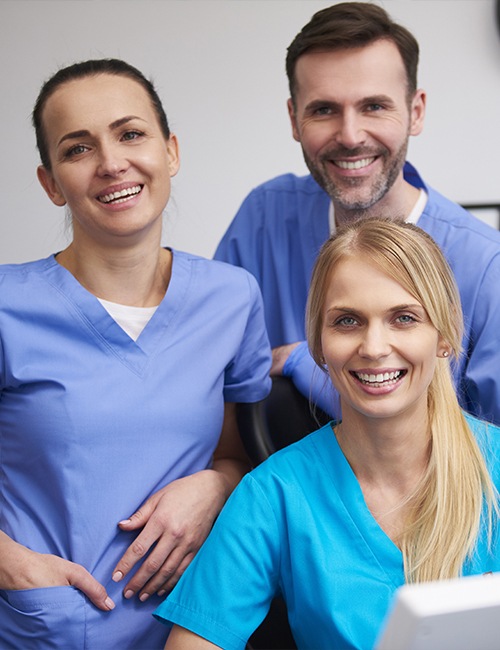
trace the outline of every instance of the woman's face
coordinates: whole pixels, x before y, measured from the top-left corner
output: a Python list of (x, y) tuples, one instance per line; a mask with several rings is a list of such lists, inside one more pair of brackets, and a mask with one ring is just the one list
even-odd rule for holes
[(400, 285), (375, 266), (358, 258), (349, 257), (341, 261), (330, 275), (324, 308), (324, 319), (321, 340), (323, 353), (331, 378), (341, 397), (343, 417), (350, 411), (371, 418), (390, 418), (403, 414), (407, 417), (425, 417), (427, 413), (427, 391), (435, 370), (436, 359), (446, 348), (422, 305)]
[(179, 161), (175, 135), (166, 141), (147, 92), (139, 83), (127, 77), (107, 74), (100, 75), (70, 81), (58, 88), (48, 100), (43, 112), (43, 120), (52, 168), (50, 172), (42, 166), (38, 170), (38, 177), (51, 200), (58, 206), (67, 204), (72, 214), (75, 237), (79, 231), (92, 239), (115, 241), (117, 237), (137, 237), (150, 232), (161, 232), (162, 213), (170, 196), (170, 178), (178, 171)]

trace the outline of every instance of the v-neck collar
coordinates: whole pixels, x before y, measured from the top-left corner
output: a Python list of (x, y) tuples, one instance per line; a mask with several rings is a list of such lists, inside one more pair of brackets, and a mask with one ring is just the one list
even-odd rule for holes
[(112, 317), (95, 296), (82, 286), (70, 272), (58, 263), (54, 254), (45, 260), (45, 278), (60, 294), (70, 308), (96, 339), (133, 371), (141, 375), (151, 357), (158, 351), (159, 340), (163, 337), (187, 299), (191, 275), (191, 266), (186, 256), (176, 251), (172, 251), (172, 270), (169, 284), (165, 295), (152, 317), (136, 341), (130, 338)]
[(351, 520), (359, 536), (359, 543), (363, 543), (370, 551), (380, 568), (384, 572), (395, 587), (400, 586), (403, 575), (403, 559), (402, 552), (387, 535), (379, 525), (366, 504), (361, 487), (339, 444), (333, 430), (334, 422), (322, 428), (323, 435), (327, 438), (326, 455), (323, 449), (320, 457), (325, 466), (339, 498), (345, 506), (345, 513)]

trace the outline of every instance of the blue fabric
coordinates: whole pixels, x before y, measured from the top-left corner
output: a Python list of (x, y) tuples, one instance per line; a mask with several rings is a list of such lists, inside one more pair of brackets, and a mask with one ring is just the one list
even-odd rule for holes
[(225, 402), (257, 401), (268, 395), (270, 355), (258, 285), (249, 273), (230, 266), (174, 251), (172, 275), (166, 296), (136, 342), (129, 338), (92, 294), (88, 292), (52, 257), (28, 264), (0, 266), (0, 529), (18, 542), (38, 552), (54, 554), (82, 565), (106, 586), (117, 607), (107, 614), (94, 607), (79, 591), (70, 587), (0, 592), (0, 648), (81, 648), (101, 650), (108, 648), (163, 648), (167, 630), (150, 616), (160, 599), (154, 596), (145, 603), (122, 598), (124, 583), (111, 582), (111, 571), (137, 533), (121, 532), (116, 523), (129, 516), (152, 494), (175, 479), (209, 467), (220, 433)]
[[(245, 200), (219, 245), (214, 257), (247, 269), (256, 277), (263, 295), (267, 328), (272, 347), (305, 340), (305, 307), (312, 268), (320, 247), (329, 236), (328, 214), (330, 199), (309, 175), (301, 178), (288, 173), (265, 183), (251, 192)], [(407, 162), (404, 169), (405, 179), (414, 186), (425, 189), (429, 199), (417, 224), (428, 232), (440, 246), (454, 273), (460, 292), (465, 321), (464, 357), (455, 369), (455, 376), (462, 406), (469, 412), (500, 425), (500, 350), (498, 328), (500, 321), (500, 233), (485, 224), (426, 185), (412, 166)], [(314, 361), (299, 348), (292, 353), (284, 369), (304, 395), (312, 393), (314, 401), (334, 416), (338, 415), (330, 389), (325, 389), (324, 377), (314, 370)]]
[[(211, 534), (177, 586), (155, 613), (160, 620), (179, 624), (227, 650), (243, 650), (247, 640), (265, 616), (273, 596), (281, 591), (286, 601), (291, 628), (300, 650), (372, 650), (396, 589), (404, 583), (402, 554), (380, 527), (366, 506), (361, 488), (332, 431), (330, 424), (272, 456), (243, 480), (228, 501)], [(500, 570), (499, 539), (495, 534), (491, 553), (487, 549), (484, 529), (473, 559), (464, 566), (464, 576)], [(468, 417), (469, 424), (486, 449), (496, 487), (500, 488), (499, 466), (500, 430), (491, 424), (486, 431), (483, 423)]]

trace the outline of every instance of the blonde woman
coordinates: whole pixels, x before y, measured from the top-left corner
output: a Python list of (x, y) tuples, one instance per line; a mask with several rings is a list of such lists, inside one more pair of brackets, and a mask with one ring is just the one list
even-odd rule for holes
[(246, 477), (228, 502), (208, 540), (178, 586), (156, 612), (157, 617), (176, 623), (167, 643), (168, 650), (221, 647), (226, 650), (244, 648), (246, 640), (263, 619), (273, 596), (281, 590), (286, 601), (292, 630), (299, 648), (329, 649), (372, 649), (396, 588), (406, 582), (418, 582), (500, 570), (497, 531), (497, 497), (500, 430), (460, 411), (451, 378), (450, 363), (460, 355), (462, 320), (458, 293), (451, 273), (437, 245), (419, 227), (380, 220), (365, 220), (352, 225), (324, 245), (314, 269), (307, 311), (308, 342), (319, 368), (327, 370), (340, 395), (342, 421), (330, 424), (275, 455)]

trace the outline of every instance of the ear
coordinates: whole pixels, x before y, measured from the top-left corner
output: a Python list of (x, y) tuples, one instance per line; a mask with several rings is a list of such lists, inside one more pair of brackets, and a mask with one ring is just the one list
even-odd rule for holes
[(295, 110), (292, 99), (288, 98), (287, 104), (288, 112), (292, 128), (292, 134), (294, 139), (298, 142), (300, 142), (300, 139)]
[(451, 347), (448, 342), (441, 337), (439, 337), (439, 339), (437, 349), (437, 356), (441, 358), (447, 358), (450, 356), (451, 352)]
[(420, 89), (417, 89), (411, 103), (410, 112), (410, 135), (418, 135), (422, 132), (424, 124), (426, 101), (426, 95), (424, 91)]
[(168, 163), (169, 167), (170, 176), (172, 177), (176, 175), (179, 169), (180, 165), (179, 150), (178, 143), (177, 139), (175, 135), (171, 134), (167, 142)]
[(56, 205), (60, 207), (65, 206), (66, 201), (57, 184), (51, 172), (41, 165), (37, 169), (37, 176), (40, 183), (51, 201)]

